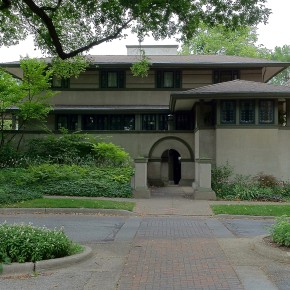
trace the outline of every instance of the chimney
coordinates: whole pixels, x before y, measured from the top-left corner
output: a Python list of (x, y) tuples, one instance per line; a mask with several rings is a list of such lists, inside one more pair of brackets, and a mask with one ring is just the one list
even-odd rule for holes
[(177, 55), (177, 53), (178, 45), (133, 45), (126, 45), (127, 51), (127, 55), (139, 55), (140, 53), (140, 49), (145, 51), (145, 54), (148, 55)]

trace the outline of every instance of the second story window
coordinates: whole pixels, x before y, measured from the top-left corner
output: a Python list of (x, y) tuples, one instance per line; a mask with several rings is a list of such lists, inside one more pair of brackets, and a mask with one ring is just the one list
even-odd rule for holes
[(240, 78), (240, 74), (238, 70), (215, 70), (213, 73), (213, 83), (218, 83), (235, 80)]
[(181, 71), (179, 71), (173, 70), (175, 71), (170, 70), (166, 71), (156, 71), (156, 87), (159, 88), (181, 88)]
[(124, 88), (125, 86), (125, 72), (121, 70), (111, 70), (109, 71), (101, 71), (100, 76), (100, 87), (103, 88)]
[(70, 80), (68, 79), (53, 77), (52, 80), (52, 88), (69, 88), (70, 84)]

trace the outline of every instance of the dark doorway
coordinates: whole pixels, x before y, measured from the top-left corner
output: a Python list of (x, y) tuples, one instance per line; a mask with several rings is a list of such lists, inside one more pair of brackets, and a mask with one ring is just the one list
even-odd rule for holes
[[(180, 155), (176, 150), (170, 149), (169, 151), (169, 172), (172, 171), (172, 179), (170, 179), (174, 181), (174, 184), (179, 184), (179, 182), (181, 178), (181, 159)], [(171, 170), (170, 168), (171, 166), (172, 168)]]

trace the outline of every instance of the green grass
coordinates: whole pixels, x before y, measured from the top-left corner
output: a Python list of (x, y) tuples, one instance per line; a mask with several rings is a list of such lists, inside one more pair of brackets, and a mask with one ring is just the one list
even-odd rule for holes
[(281, 216), (283, 215), (290, 216), (290, 205), (211, 205), (212, 210), (216, 214), (221, 214), (242, 215), (264, 216)]
[(102, 209), (116, 209), (132, 211), (135, 205), (135, 202), (129, 202), (105, 200), (82, 199), (64, 198), (44, 198), (42, 199), (37, 199), (26, 201), (16, 203), (2, 206), (2, 207), (17, 208), (81, 208)]

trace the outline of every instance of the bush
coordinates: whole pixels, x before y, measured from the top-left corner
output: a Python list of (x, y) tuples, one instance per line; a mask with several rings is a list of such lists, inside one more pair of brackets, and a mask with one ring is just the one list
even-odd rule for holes
[(276, 177), (272, 175), (261, 172), (261, 173), (258, 174), (252, 179), (257, 182), (260, 187), (268, 187), (272, 188), (277, 186), (278, 185), (278, 181)]
[(0, 170), (0, 183), (4, 185), (0, 188), (0, 203), (5, 204), (42, 197), (43, 194), (56, 195), (82, 196), (101, 197), (99, 196), (110, 197), (132, 197), (132, 190), (130, 183), (133, 172), (132, 167), (117, 168), (115, 167), (104, 168), (88, 166), (67, 165), (53, 164), (42, 164), (28, 167), (27, 169), (20, 168), (10, 169), (4, 169)]
[(103, 143), (94, 144), (93, 147), (94, 156), (99, 164), (102, 164), (106, 166), (127, 166), (132, 162), (128, 153), (124, 151), (124, 149), (112, 143), (105, 143), (101, 142)]
[(59, 137), (52, 135), (45, 138), (37, 138), (32, 140), (28, 143), (26, 155), (33, 159), (39, 159), (43, 161), (48, 161), (54, 163), (67, 164), (71, 164), (73, 159), (83, 158), (91, 155), (94, 143), (96, 143), (95, 139), (90, 138), (86, 135), (74, 134), (65, 134)]
[(278, 245), (283, 246), (290, 247), (290, 224), (288, 220), (288, 217), (284, 216), (283, 216), (276, 219), (276, 223), (271, 227), (270, 232), (273, 242), (277, 243)]
[(227, 165), (217, 167), (212, 170), (212, 188), (216, 193), (218, 198), (224, 199), (247, 200), (272, 201), (283, 201), (285, 197), (289, 194), (290, 197), (290, 187), (288, 184), (281, 186), (278, 181), (275, 177), (271, 175), (259, 174), (255, 177), (239, 175), (233, 175), (233, 168)]
[(34, 262), (42, 260), (58, 258), (68, 256), (80, 252), (83, 248), (79, 245), (75, 244), (66, 236), (62, 230), (50, 230), (44, 227), (38, 228), (31, 225), (18, 224), (10, 225), (5, 223), (0, 225), (0, 263), (6, 263), (17, 262), (21, 263), (28, 262)]

